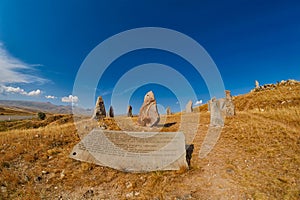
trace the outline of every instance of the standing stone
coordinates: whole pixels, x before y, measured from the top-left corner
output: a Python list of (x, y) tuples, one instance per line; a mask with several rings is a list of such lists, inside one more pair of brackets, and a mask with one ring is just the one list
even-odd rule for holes
[(186, 105), (186, 113), (190, 113), (194, 111), (193, 110), (192, 106), (193, 102), (190, 100)]
[(220, 100), (219, 102), (216, 98), (212, 98), (210, 102), (211, 102), (210, 107), (211, 114), (210, 115), (210, 125), (213, 126), (224, 126), (224, 118), (223, 118), (220, 106)]
[(159, 113), (158, 113), (156, 101), (154, 95), (155, 94), (151, 91), (150, 91), (145, 95), (143, 104), (141, 108), (140, 107), (140, 111), (138, 119), (138, 124), (140, 124), (142, 126), (146, 126), (151, 127), (157, 125), (160, 119)]
[(231, 94), (229, 90), (226, 90), (225, 93), (226, 93), (225, 102), (225, 112), (226, 116), (234, 116), (235, 114), (235, 108)]
[(94, 112), (92, 118), (93, 119), (98, 119), (105, 118), (106, 116), (106, 112), (104, 104), (104, 102), (101, 96), (99, 96), (96, 103), (94, 110)]
[(127, 117), (133, 117), (132, 111), (132, 107), (130, 104), (127, 109)]
[(109, 117), (113, 118), (114, 117), (114, 113), (113, 108), (114, 107), (110, 106), (109, 111)]
[(166, 110), (167, 115), (171, 115), (172, 114), (171, 111), (170, 107), (168, 106)]
[(256, 79), (255, 82), (255, 87), (257, 90), (260, 86), (259, 87), (259, 83)]

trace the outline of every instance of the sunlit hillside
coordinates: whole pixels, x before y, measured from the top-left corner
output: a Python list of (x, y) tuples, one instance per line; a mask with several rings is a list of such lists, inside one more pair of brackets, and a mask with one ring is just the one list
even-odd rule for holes
[[(234, 102), (236, 106), (236, 116), (227, 118), (218, 142), (212, 151), (203, 159), (198, 158), (198, 154), (208, 128), (210, 116), (207, 110), (207, 105), (200, 106), (200, 124), (195, 138), (193, 142), (195, 146), (190, 170), (170, 171), (163, 171), (136, 174), (120, 172), (112, 169), (74, 160), (68, 157), (74, 145), (78, 143), (80, 139), (76, 132), (71, 115), (50, 115), (44, 120), (26, 120), (0, 122), (0, 199), (296, 199), (300, 199), (300, 84), (298, 82), (291, 84), (279, 84), (272, 89), (265, 89), (234, 97)], [(162, 131), (177, 131), (180, 123), (180, 114), (175, 114), (167, 117), (165, 124), (170, 124), (170, 126), (163, 127)], [(106, 119), (102, 122), (109, 129), (118, 129), (117, 124), (111, 119)]]

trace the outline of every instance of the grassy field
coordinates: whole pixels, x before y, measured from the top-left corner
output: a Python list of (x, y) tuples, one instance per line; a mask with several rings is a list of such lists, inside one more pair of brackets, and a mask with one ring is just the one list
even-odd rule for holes
[[(8, 123), (0, 122), (0, 199), (159, 199), (300, 199), (300, 84), (278, 86), (272, 90), (254, 92), (234, 97), (237, 112), (236, 116), (227, 118), (219, 140), (211, 153), (203, 159), (198, 158), (198, 154), (208, 128), (210, 116), (205, 105), (197, 109), (200, 113), (200, 124), (193, 142), (195, 146), (190, 170), (169, 171), (132, 174), (117, 171), (112, 169), (70, 159), (68, 156), (72, 149), (80, 140), (70, 115), (51, 115), (45, 121), (35, 120), (25, 120)], [(162, 128), (162, 131), (177, 131), (180, 123), (180, 114), (168, 116), (165, 122), (174, 125)], [(117, 124), (111, 119), (106, 119), (102, 122), (110, 129), (118, 129)]]

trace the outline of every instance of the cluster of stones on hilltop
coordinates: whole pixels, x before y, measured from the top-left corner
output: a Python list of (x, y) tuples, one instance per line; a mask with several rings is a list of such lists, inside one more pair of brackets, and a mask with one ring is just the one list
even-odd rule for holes
[(267, 90), (273, 90), (280, 86), (290, 86), (300, 84), (300, 82), (296, 80), (290, 79), (288, 80), (283, 80), (279, 82), (278, 80), (276, 84), (269, 84), (259, 85), (259, 83), (256, 79), (255, 84), (255, 88), (250, 91), (253, 92), (257, 92)]

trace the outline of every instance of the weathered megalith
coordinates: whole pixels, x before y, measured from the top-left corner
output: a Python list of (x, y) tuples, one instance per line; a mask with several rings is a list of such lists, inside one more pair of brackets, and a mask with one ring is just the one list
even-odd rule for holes
[(186, 113), (190, 113), (194, 111), (193, 110), (192, 106), (193, 102), (190, 100), (186, 105)]
[(132, 111), (132, 107), (130, 104), (127, 109), (127, 117), (133, 117)]
[(138, 118), (138, 124), (142, 126), (146, 126), (151, 127), (157, 125), (160, 119), (159, 113), (158, 113), (156, 101), (154, 95), (155, 94), (151, 91), (150, 91), (145, 95), (143, 104), (140, 109), (140, 112)]
[(210, 113), (211, 111), (210, 118), (210, 125), (213, 126), (224, 126), (224, 120), (221, 109), (220, 101), (215, 98), (212, 98), (210, 101)]
[(173, 114), (171, 112), (171, 110), (169, 106), (168, 106), (166, 110), (166, 114), (169, 115)]
[(258, 89), (259, 89), (260, 85), (259, 87), (259, 83), (256, 79), (255, 81), (255, 88)]
[(110, 106), (109, 111), (109, 117), (113, 118), (114, 116), (114, 111), (112, 106)]
[(104, 102), (101, 96), (99, 96), (96, 103), (94, 110), (94, 112), (92, 118), (93, 119), (98, 119), (105, 118), (106, 116), (106, 112), (104, 104)]
[(226, 93), (225, 102), (225, 115), (228, 116), (234, 116), (235, 114), (235, 108), (231, 94), (229, 90), (226, 90), (225, 93)]
[(224, 116), (234, 116), (235, 114), (235, 107), (233, 101), (233, 99), (229, 90), (226, 90), (225, 93), (226, 93), (226, 97), (225, 98), (217, 99), (214, 98), (208, 101), (208, 111), (210, 111), (211, 113), (212, 100), (215, 99), (215, 101), (218, 101), (219, 107), (222, 112)]

